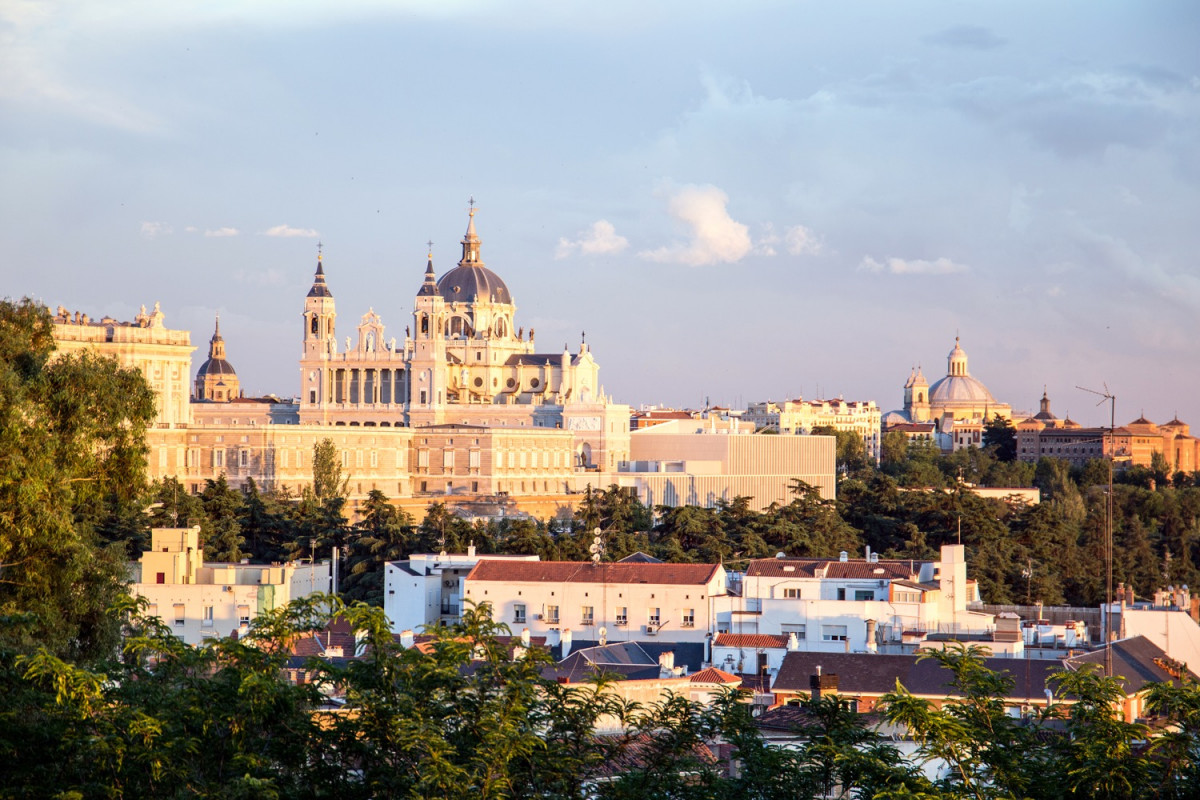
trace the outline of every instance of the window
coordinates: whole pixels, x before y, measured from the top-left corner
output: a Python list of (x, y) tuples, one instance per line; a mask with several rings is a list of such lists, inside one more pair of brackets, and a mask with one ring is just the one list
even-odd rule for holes
[(581, 624), (585, 626), (589, 626), (594, 625), (594, 606), (583, 606), (581, 612), (582, 621)]
[(214, 610), (213, 606), (203, 606), (202, 622), (202, 626), (207, 627), (213, 627), (213, 622)]
[(550, 624), (559, 624), (559, 607), (556, 605), (548, 605), (546, 608), (546, 621)]
[(784, 598), (799, 599), (802, 597), (800, 588), (785, 588), (783, 594)]
[(799, 641), (804, 641), (806, 638), (806, 624), (788, 624), (786, 623), (781, 625), (781, 634), (786, 635), (795, 634)]
[(657, 607), (648, 608), (648, 624), (655, 626), (661, 625), (661, 609)]
[(854, 599), (857, 601), (867, 601), (874, 600), (875, 596), (873, 590), (862, 590), (856, 589), (854, 592)]
[(225, 454), (223, 449), (218, 448), (213, 450), (212, 459), (213, 457), (213, 467), (218, 468), (224, 467), (224, 456)]
[(522, 624), (526, 622), (526, 608), (525, 604), (514, 604), (514, 615), (513, 622), (517, 624)]
[(443, 469), (448, 470), (453, 470), (455, 463), (455, 451), (450, 449), (443, 450)]
[(249, 458), (250, 454), (248, 450), (243, 449), (239, 451), (239, 466), (244, 468), (249, 466)]
[(239, 625), (248, 625), (250, 621), (250, 607), (247, 605), (239, 605), (238, 608)]
[(174, 625), (181, 628), (185, 623), (185, 607), (182, 603), (173, 605), (174, 615)]
[(695, 627), (694, 608), (692, 609), (683, 609), (682, 612), (681, 626), (687, 628), (691, 628)]
[(166, 584), (165, 577), (166, 577), (164, 572), (157, 572), (156, 575), (156, 584)]
[(481, 458), (479, 450), (471, 450), (469, 453), (469, 467), (472, 469), (479, 469), (481, 465)]
[(373, 449), (370, 453), (370, 465), (373, 469), (378, 467), (378, 452)]
[(847, 626), (843, 625), (821, 625), (822, 641), (846, 641), (848, 638)]
[(837, 595), (836, 599), (843, 602), (846, 598), (846, 588), (837, 588)]
[(615, 624), (618, 626), (624, 626), (628, 624), (628, 611), (627, 607), (617, 607), (615, 611)]
[(921, 593), (913, 591), (897, 591), (895, 594), (895, 602), (904, 603), (919, 603), (921, 598)]

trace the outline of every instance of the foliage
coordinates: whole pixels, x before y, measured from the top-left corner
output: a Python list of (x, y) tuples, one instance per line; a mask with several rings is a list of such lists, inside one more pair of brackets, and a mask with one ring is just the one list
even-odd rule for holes
[(145, 458), (144, 432), (155, 411), (153, 395), (140, 372), (120, 369), (114, 361), (85, 352), (53, 359), (52, 320), (44, 306), (25, 300), (0, 302), (0, 617), (10, 618), (0, 629), (0, 645), (27, 652), (42, 644), (56, 656), (90, 660), (107, 654), (116, 643), (116, 625), (104, 610), (124, 593), (124, 535), (144, 535), (145, 525), (140, 517)]
[(344, 497), (348, 490), (349, 476), (342, 477), (342, 456), (332, 439), (326, 438), (314, 444), (312, 461), (313, 483), (312, 492), (319, 504), (339, 496)]

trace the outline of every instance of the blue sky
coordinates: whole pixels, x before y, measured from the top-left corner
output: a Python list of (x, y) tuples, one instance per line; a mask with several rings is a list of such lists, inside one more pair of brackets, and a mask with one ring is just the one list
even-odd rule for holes
[(218, 311), (230, 358), (249, 393), (295, 393), (302, 305), (321, 240), (343, 339), (370, 306), (402, 338), (431, 239), (439, 273), (457, 262), (469, 196), (476, 197), (484, 261), (506, 280), (518, 306), (518, 325), (536, 328), (540, 349), (576, 348), (585, 329), (609, 393), (622, 402), (686, 405), (836, 395), (897, 407), (910, 366), (920, 363), (933, 381), (959, 332), (974, 375), (1015, 408), (1033, 408), (1047, 384), (1057, 413), (1095, 424), (1108, 416), (1076, 385), (1113, 389), (1120, 419), (1181, 417), (1200, 426), (1200, 330), (1200, 7), (1193, 2), (607, 3), (519, 2), (28, 2), (0, 3), (0, 240), (4, 293), (125, 319), (159, 300), (171, 326), (191, 329), (199, 363)]

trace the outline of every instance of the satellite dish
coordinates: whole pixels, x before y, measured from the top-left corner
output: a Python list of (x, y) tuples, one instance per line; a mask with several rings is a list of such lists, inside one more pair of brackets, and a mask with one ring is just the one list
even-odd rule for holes
[(589, 546), (589, 552), (593, 554), (597, 554), (601, 549), (599, 543), (594, 543)]
[(606, 645), (607, 639), (607, 628), (603, 626), (598, 629), (598, 636), (599, 644), (602, 646)]

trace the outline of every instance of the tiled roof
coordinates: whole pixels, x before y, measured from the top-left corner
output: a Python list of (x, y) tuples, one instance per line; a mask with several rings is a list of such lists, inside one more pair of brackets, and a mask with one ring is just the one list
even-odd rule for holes
[(852, 559), (845, 561), (834, 559), (790, 559), (773, 558), (751, 560), (746, 571), (746, 577), (793, 578), (815, 578), (818, 569), (825, 568), (827, 579), (900, 579), (907, 580), (919, 573), (921, 565), (926, 562), (903, 560), (880, 560), (876, 562), (869, 562), (864, 559)]
[[(810, 678), (820, 669), (825, 676), (837, 674), (839, 682), (838, 693), (876, 696), (895, 690), (897, 679), (910, 693), (930, 697), (950, 697), (952, 673), (930, 657), (919, 661), (917, 656), (884, 654), (788, 652), (772, 686), (774, 692), (810, 691)], [(1010, 698), (1044, 701), (1047, 678), (1063, 666), (1056, 660), (1001, 658), (987, 658), (984, 662), (987, 669), (1011, 675), (1015, 682)]]
[(722, 670), (711, 667), (691, 675), (689, 680), (693, 683), (708, 683), (731, 684), (736, 685), (741, 683), (741, 679), (736, 676)]
[(327, 624), (323, 630), (311, 633), (296, 639), (291, 648), (291, 655), (298, 657), (327, 657), (329, 648), (342, 648), (342, 658), (352, 658), (356, 656), (357, 641), (347, 621), (339, 619)]
[[(1121, 678), (1126, 694), (1134, 694), (1142, 690), (1147, 683), (1175, 680), (1181, 669), (1194, 682), (1198, 677), (1183, 664), (1173, 664), (1165, 652), (1144, 636), (1139, 636), (1112, 643), (1113, 659), (1113, 674)], [(1067, 669), (1076, 670), (1088, 664), (1103, 667), (1106, 659), (1104, 649), (1099, 649), (1066, 659), (1063, 663)], [(1172, 675), (1168, 669), (1176, 670), (1176, 675)]]
[(599, 583), (704, 585), (714, 578), (721, 566), (716, 564), (630, 563), (554, 562), (529, 562), (481, 560), (466, 577), (470, 581), (493, 581), (509, 583)]
[(713, 641), (713, 647), (732, 647), (761, 649), (786, 648), (789, 639), (788, 635), (762, 634), (746, 634), (718, 633)]

